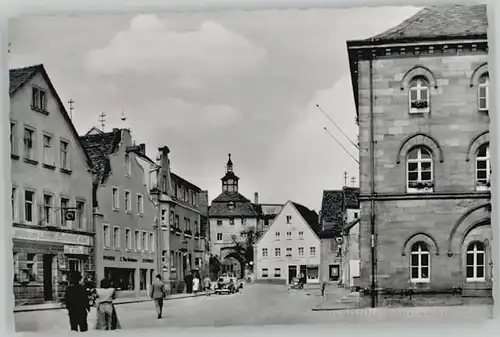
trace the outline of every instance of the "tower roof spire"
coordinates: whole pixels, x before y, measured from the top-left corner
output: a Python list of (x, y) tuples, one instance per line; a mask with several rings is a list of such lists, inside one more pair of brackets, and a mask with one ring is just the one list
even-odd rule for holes
[(232, 166), (233, 164), (232, 160), (231, 159), (231, 153), (229, 153), (228, 156), (228, 160), (227, 164), (228, 166)]

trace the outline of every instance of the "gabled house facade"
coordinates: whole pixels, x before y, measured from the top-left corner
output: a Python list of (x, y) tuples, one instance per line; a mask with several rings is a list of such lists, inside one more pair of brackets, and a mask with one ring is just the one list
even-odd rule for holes
[(360, 248), (361, 258), (360, 285), (367, 290), (366, 305), (383, 306), (399, 300), (392, 294), (403, 291), (423, 296), (411, 296), (411, 301), (426, 305), (425, 295), (442, 296), (444, 303), (459, 302), (473, 297), (491, 301), (493, 273), (490, 190), (491, 166), (490, 160), (488, 44), (487, 35), (488, 25), (486, 5), (443, 5), (425, 8), (399, 25), (369, 39), (347, 42), (353, 88), (359, 126), (360, 170)]
[(283, 207), (281, 211), (273, 221), (268, 230), (256, 243), (254, 253), (255, 258), (254, 265), (257, 281), (263, 281), (288, 284), (296, 277), (304, 276), (307, 283), (319, 283), (320, 277), (320, 240), (318, 236), (319, 230), (317, 213), (298, 203), (288, 201)]
[(58, 300), (63, 296), (71, 272), (78, 271), (84, 276), (94, 276), (94, 229), (92, 221), (92, 162), (84, 150), (74, 127), (43, 65), (36, 65), (28, 67), (10, 70), (10, 135), (12, 178), (12, 192), (11, 196), (14, 278), (14, 294), (16, 304), (34, 304)]
[[(154, 225), (155, 213), (155, 207), (148, 195), (148, 190), (146, 186), (144, 170), (137, 157), (136, 148), (129, 129), (116, 129), (109, 132), (102, 132), (94, 128), (80, 138), (95, 167), (93, 186), (94, 194), (94, 222), (96, 230), (95, 248), (96, 254), (96, 274), (97, 282), (104, 278), (108, 279), (115, 288), (119, 291), (121, 296), (143, 296), (156, 275), (157, 243)], [(139, 152), (145, 155), (145, 145), (141, 143)]]

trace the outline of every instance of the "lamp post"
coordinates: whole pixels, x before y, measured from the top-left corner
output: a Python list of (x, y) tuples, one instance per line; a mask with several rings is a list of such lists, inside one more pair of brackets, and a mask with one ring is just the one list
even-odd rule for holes
[(160, 196), (160, 192), (158, 188), (151, 189), (151, 195), (155, 208), (156, 216), (155, 225), (156, 233), (157, 239), (156, 237), (157, 263), (157, 274), (163, 274), (163, 260), (162, 262), (163, 256), (162, 237), (163, 235), (161, 225), (161, 217)]

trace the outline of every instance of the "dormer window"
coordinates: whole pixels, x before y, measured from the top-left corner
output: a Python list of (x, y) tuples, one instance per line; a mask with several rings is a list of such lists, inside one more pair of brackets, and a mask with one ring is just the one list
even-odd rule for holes
[(424, 113), (430, 111), (429, 96), (429, 87), (428, 83), (424, 78), (418, 77), (413, 80), (410, 84), (409, 89), (409, 113)]
[(478, 110), (481, 111), (488, 111), (489, 107), (488, 100), (489, 102), (489, 77), (486, 73), (485, 75), (481, 76), (479, 80), (478, 89)]
[(228, 207), (230, 211), (234, 211), (235, 207), (235, 206), (234, 202), (229, 202)]

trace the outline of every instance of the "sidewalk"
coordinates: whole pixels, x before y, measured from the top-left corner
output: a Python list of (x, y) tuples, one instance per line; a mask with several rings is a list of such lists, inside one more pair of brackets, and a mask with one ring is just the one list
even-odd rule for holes
[[(33, 305), (28, 305), (16, 306), (13, 311), (14, 313), (19, 312), (41, 311), (48, 310), (59, 310), (64, 309), (62, 303), (52, 302), (48, 303)], [(114, 303), (116, 305), (145, 302), (151, 301), (150, 297), (129, 297), (127, 298), (117, 298)], [(189, 294), (185, 293), (179, 294), (175, 294), (167, 296), (166, 300), (172, 300), (190, 298), (202, 296), (206, 296), (204, 292), (196, 294)]]

